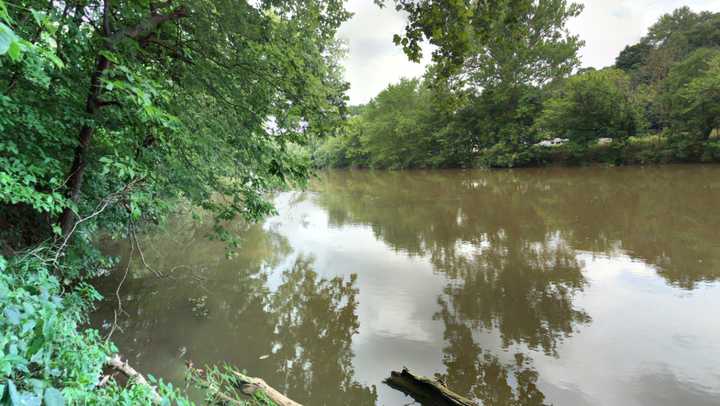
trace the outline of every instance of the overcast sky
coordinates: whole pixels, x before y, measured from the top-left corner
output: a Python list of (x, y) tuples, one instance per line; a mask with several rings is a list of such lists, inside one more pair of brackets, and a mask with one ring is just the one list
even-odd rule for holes
[[(423, 73), (425, 64), (430, 60), (426, 54), (422, 64), (409, 62), (401, 49), (392, 43), (393, 34), (401, 32), (404, 25), (404, 18), (391, 7), (379, 8), (370, 0), (349, 0), (347, 8), (356, 14), (341, 27), (339, 36), (348, 42), (349, 54), (345, 62), (346, 78), (351, 84), (349, 94), (351, 104), (366, 103), (390, 83), (396, 82), (402, 77), (416, 77)], [(586, 41), (586, 46), (580, 51), (583, 65), (599, 68), (613, 64), (616, 56), (626, 45), (637, 42), (647, 29), (660, 16), (686, 4), (696, 11), (705, 10), (720, 11), (720, 0), (575, 0), (586, 5), (583, 13), (569, 24), (570, 30)]]

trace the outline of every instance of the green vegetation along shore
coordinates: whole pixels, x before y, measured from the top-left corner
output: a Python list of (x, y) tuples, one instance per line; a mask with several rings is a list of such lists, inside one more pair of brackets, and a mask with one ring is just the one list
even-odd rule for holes
[[(335, 30), (350, 16), (341, 0), (258, 1), (204, 0), (162, 1), (132, 0), (0, 0), (0, 309), (0, 404), (22, 405), (191, 403), (184, 390), (152, 379), (145, 385), (131, 373), (125, 383), (111, 369), (116, 349), (109, 335), (87, 328), (88, 316), (99, 296), (89, 281), (117, 265), (117, 259), (103, 256), (96, 247), (99, 234), (135, 240), (136, 231), (162, 223), (178, 202), (210, 213), (215, 236), (233, 244), (234, 235), (222, 226), (233, 217), (254, 221), (273, 211), (267, 192), (307, 180), (308, 161), (296, 152), (308, 137), (330, 133), (343, 116), (345, 83), (342, 79)], [(210, 404), (221, 395), (243, 400), (238, 388), (232, 387), (238, 376), (225, 370), (192, 380), (204, 388)]]
[(635, 164), (681, 162), (718, 162), (720, 156), (720, 13), (694, 12), (685, 6), (661, 17), (637, 44), (629, 45), (618, 55), (614, 66), (602, 69), (580, 69), (577, 55), (582, 39), (567, 33), (566, 21), (580, 12), (578, 6), (561, 2), (537, 2), (487, 23), (475, 22), (464, 33), (474, 38), (491, 38), (487, 41), (473, 41), (456, 61), (437, 57), (422, 80), (404, 80), (385, 89), (366, 105), (354, 107), (352, 116), (341, 135), (315, 143), (311, 152), (317, 167), (415, 168), (465, 167), (507, 167), (586, 163)]

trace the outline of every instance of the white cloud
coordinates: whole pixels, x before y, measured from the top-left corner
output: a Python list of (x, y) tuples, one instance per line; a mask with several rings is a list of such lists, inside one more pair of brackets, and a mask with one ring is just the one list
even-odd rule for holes
[(569, 29), (580, 36), (586, 43), (585, 47), (580, 51), (583, 65), (599, 68), (612, 65), (619, 52), (627, 45), (635, 43), (646, 33), (648, 28), (661, 16), (685, 5), (689, 6), (695, 11), (707, 10), (720, 11), (720, 1), (713, 0), (580, 0), (585, 6), (583, 13), (569, 24)]
[(426, 64), (430, 61), (429, 53), (425, 53), (422, 63), (414, 63), (409, 61), (400, 47), (395, 46), (392, 41), (393, 35), (401, 32), (405, 23), (405, 17), (396, 11), (392, 6), (380, 8), (371, 0), (350, 0), (346, 8), (356, 14), (340, 28), (339, 37), (348, 42), (349, 54), (345, 62), (346, 72), (346, 78), (351, 84), (349, 95), (352, 104), (366, 103), (389, 84), (397, 81), (403, 77), (416, 77), (422, 75)]
[[(430, 62), (429, 52), (425, 52), (422, 63), (418, 64), (408, 61), (401, 49), (392, 43), (392, 35), (402, 31), (405, 17), (391, 7), (379, 8), (370, 0), (349, 0), (347, 8), (356, 14), (340, 28), (339, 37), (347, 41), (349, 46), (349, 55), (345, 62), (346, 78), (351, 84), (349, 95), (351, 104), (366, 103), (389, 84), (396, 82), (403, 77), (419, 77), (424, 71), (425, 65)], [(575, 0), (586, 5), (582, 15), (570, 22), (569, 29), (585, 40), (586, 45), (581, 52), (583, 66), (603, 67), (613, 64), (616, 56), (625, 46), (636, 42), (660, 16), (686, 4), (696, 11), (705, 10), (720, 11), (720, 1), (716, 0)]]

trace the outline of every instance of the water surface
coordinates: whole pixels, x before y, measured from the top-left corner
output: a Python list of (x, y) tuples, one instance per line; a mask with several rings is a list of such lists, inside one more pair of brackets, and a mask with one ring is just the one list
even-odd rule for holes
[[(227, 258), (225, 243), (205, 239), (213, 224), (196, 224), (188, 214), (179, 214), (165, 229), (140, 238), (146, 263), (166, 277), (158, 278), (135, 256), (120, 294), (123, 304), (112, 339), (137, 368), (182, 384), (185, 360), (200, 364), (227, 362), (244, 369), (307, 405), (404, 405), (412, 401), (381, 382), (392, 371), (406, 366), (420, 373), (441, 377), (451, 389), (489, 405), (720, 405), (720, 166), (670, 166), (654, 168), (560, 168), (505, 171), (422, 171), (392, 172), (336, 171), (322, 174), (307, 191), (288, 192), (277, 195), (278, 214), (259, 225), (232, 224), (242, 240), (236, 255)], [(118, 308), (115, 292), (130, 255), (129, 245), (121, 242), (106, 247), (124, 258), (116, 272), (98, 284), (106, 299), (94, 317), (106, 333)]]

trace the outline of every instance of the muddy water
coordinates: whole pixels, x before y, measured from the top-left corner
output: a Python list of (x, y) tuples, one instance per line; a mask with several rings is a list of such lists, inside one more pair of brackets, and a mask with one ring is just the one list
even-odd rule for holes
[[(120, 290), (124, 308), (112, 338), (138, 369), (181, 383), (186, 359), (198, 364), (228, 362), (259, 376), (306, 405), (402, 405), (412, 401), (382, 383), (391, 370), (407, 366), (426, 375), (438, 374), (453, 390), (491, 405), (720, 405), (720, 166), (669, 166), (657, 168), (575, 168), (505, 171), (328, 172), (316, 179), (307, 191), (280, 193), (276, 199), (279, 214), (258, 225), (233, 224), (242, 244), (235, 256), (227, 257), (225, 243), (205, 239), (212, 225), (195, 223), (188, 214), (178, 214), (166, 228), (141, 238), (146, 262), (165, 277), (157, 278), (135, 255), (129, 276)], [(98, 283), (107, 298), (94, 317), (105, 333), (117, 307), (115, 291), (131, 250), (121, 241), (106, 247), (124, 258), (117, 272)]]

